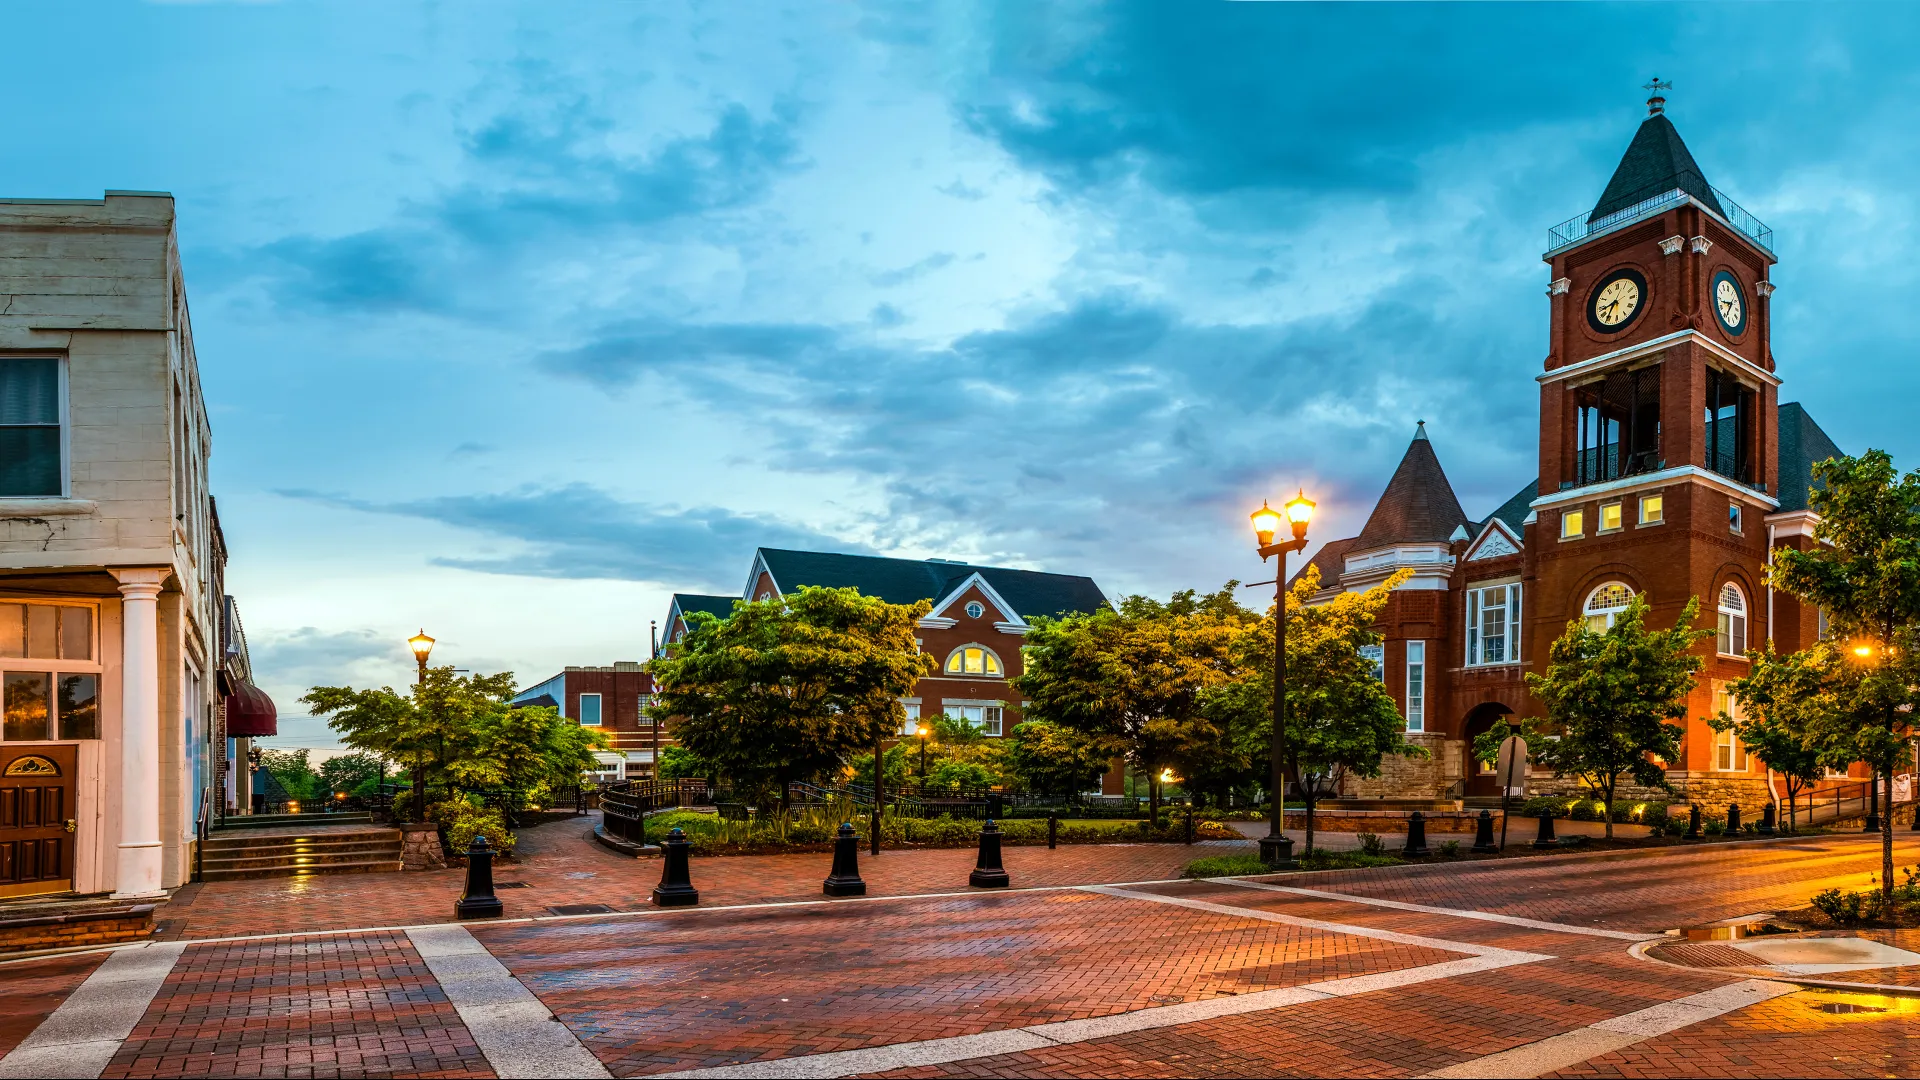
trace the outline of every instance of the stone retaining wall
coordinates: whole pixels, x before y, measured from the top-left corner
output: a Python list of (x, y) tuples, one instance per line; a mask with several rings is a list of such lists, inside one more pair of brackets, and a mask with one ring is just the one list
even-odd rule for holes
[[(1393, 811), (1315, 810), (1314, 825), (1316, 831), (1345, 832), (1405, 833), (1411, 812)], [(1473, 833), (1477, 827), (1479, 811), (1425, 811), (1425, 829), (1430, 833)], [(1285, 813), (1285, 829), (1302, 830), (1306, 828), (1307, 814), (1305, 810), (1288, 809)], [(1491, 811), (1496, 829), (1501, 818), (1500, 812)]]
[(146, 904), (123, 909), (0, 920), (0, 954), (26, 952), (128, 942), (143, 939), (152, 933), (154, 905)]

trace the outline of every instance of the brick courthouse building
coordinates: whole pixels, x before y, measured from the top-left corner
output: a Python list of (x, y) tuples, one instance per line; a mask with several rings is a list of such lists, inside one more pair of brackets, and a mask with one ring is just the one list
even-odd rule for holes
[(1477, 521), (1463, 512), (1422, 424), (1359, 536), (1329, 542), (1313, 557), (1327, 595), (1370, 587), (1401, 566), (1414, 571), (1383, 612), (1377, 665), (1429, 760), (1392, 759), (1379, 781), (1346, 781), (1346, 795), (1440, 796), (1496, 794), (1492, 773), (1469, 761), (1472, 738), (1510, 716), (1540, 714), (1523, 676), (1545, 670), (1550, 645), (1576, 617), (1604, 627), (1634, 594), (1648, 597), (1653, 625), (1671, 625), (1690, 598), (1700, 599), (1699, 627), (1719, 630), (1700, 647), (1706, 662), (1689, 705), (1681, 758), (1668, 764), (1669, 778), (1692, 799), (1765, 802), (1766, 770), (1730, 735), (1716, 735), (1703, 719), (1729, 706), (1725, 684), (1748, 673), (1743, 651), (1771, 640), (1784, 652), (1806, 646), (1820, 633), (1818, 613), (1766, 588), (1764, 570), (1774, 547), (1809, 548), (1816, 518), (1807, 507), (1812, 464), (1841, 452), (1800, 405), (1781, 404), (1770, 339), (1771, 231), (1707, 183), (1657, 98), (1594, 209), (1549, 233), (1548, 348), (1540, 385), (1539, 476)]

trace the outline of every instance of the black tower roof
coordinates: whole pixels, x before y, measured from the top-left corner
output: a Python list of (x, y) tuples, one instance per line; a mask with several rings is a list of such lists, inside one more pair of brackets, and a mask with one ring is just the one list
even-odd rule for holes
[(1589, 221), (1596, 220), (1678, 187), (1724, 217), (1726, 213), (1676, 129), (1663, 113), (1654, 113), (1642, 123), (1602, 195), (1589, 216)]

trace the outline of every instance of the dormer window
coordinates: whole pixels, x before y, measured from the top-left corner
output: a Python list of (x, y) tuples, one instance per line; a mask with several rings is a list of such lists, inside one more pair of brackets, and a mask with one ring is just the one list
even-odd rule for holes
[(979, 645), (966, 645), (954, 650), (946, 660), (945, 670), (946, 674), (967, 675), (984, 675), (994, 677), (1002, 676), (1003, 668), (997, 655), (991, 650)]

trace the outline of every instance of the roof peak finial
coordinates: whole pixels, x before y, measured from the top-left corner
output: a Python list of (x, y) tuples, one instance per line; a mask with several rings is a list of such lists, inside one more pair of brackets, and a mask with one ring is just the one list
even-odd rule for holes
[(1417, 425), (1415, 436), (1415, 440), (1427, 440), (1427, 435), (1424, 429), (1424, 420), (1422, 419), (1416, 421)]
[(1672, 81), (1661, 81), (1656, 74), (1648, 84), (1644, 84), (1642, 88), (1648, 90), (1651, 95), (1648, 99), (1649, 116), (1659, 115), (1664, 112), (1665, 98), (1661, 92), (1672, 89)]

